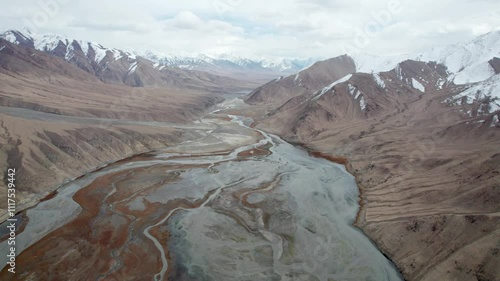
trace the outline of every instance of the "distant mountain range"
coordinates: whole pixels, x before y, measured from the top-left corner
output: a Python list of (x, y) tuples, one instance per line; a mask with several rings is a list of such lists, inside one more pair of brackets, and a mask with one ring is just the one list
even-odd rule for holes
[[(34, 48), (79, 64), (82, 67), (88, 69), (93, 68), (97, 71), (96, 66), (106, 67), (108, 63), (124, 59), (132, 63), (136, 61), (138, 57), (151, 61), (151, 66), (160, 71), (166, 68), (203, 71), (213, 74), (241, 79), (256, 80), (263, 83), (279, 76), (294, 73), (314, 63), (313, 59), (291, 59), (287, 58), (261, 59), (244, 58), (230, 55), (215, 55), (201, 54), (195, 57), (172, 55), (148, 50), (138, 51), (126, 51), (114, 48), (108, 48), (98, 43), (84, 41), (53, 34), (34, 34), (28, 31), (9, 30), (0, 34), (0, 38), (10, 42)], [(129, 71), (133, 72), (136, 66), (131, 63)]]
[[(138, 87), (144, 86), (199, 90), (215, 92), (225, 92), (232, 93), (252, 89), (260, 84), (260, 78), (248, 77), (244, 80), (233, 78), (229, 75), (219, 75), (213, 72), (187, 69), (162, 65), (141, 56), (122, 50), (104, 47), (100, 44), (71, 39), (55, 35), (37, 35), (11, 30), (0, 34), (0, 56), (1, 67), (32, 73), (36, 69), (43, 69), (39, 75), (47, 75), (51, 70), (66, 75), (76, 75), (75, 66), (81, 70), (105, 83)], [(60, 65), (52, 69), (49, 65)], [(40, 65), (41, 62), (48, 62), (46, 65)]]
[(135, 53), (156, 62), (160, 65), (183, 68), (194, 69), (206, 69), (211, 67), (220, 68), (229, 68), (272, 72), (288, 74), (296, 72), (312, 64), (315, 60), (311, 59), (306, 59), (276, 58), (272, 59), (260, 58), (247, 58), (224, 54), (218, 55), (201, 54), (195, 57), (172, 55), (164, 54), (152, 51), (144, 51)]

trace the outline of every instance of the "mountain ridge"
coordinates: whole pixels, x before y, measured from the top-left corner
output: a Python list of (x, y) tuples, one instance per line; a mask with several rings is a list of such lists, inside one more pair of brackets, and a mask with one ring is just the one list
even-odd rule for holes
[(17, 31), (8, 31), (0, 35), (0, 40), (4, 40), (9, 43), (45, 53), (58, 58), (79, 68), (96, 77), (104, 83), (124, 85), (135, 87), (164, 87), (171, 88), (210, 89), (214, 92), (237, 92), (253, 88), (258, 84), (250, 79), (245, 81), (223, 75), (219, 75), (201, 71), (167, 67), (158, 67), (152, 61), (123, 50), (106, 48), (97, 43), (79, 41), (55, 35), (27, 35)]
[[(383, 253), (390, 257), (407, 280), (494, 280), (500, 273), (498, 265), (498, 246), (500, 193), (498, 187), (500, 180), (500, 76), (498, 69), (500, 33), (494, 32), (464, 43), (460, 43), (411, 56), (378, 57), (370, 56), (341, 56), (318, 63), (298, 73), (272, 81), (256, 89), (247, 96), (245, 113), (254, 118), (256, 128), (276, 134), (290, 142), (302, 145), (309, 150), (328, 159), (339, 159), (355, 177), (360, 190), (360, 210), (355, 224), (377, 244)], [(336, 73), (330, 69), (343, 69)]]
[(90, 64), (100, 64), (104, 61), (109, 63), (124, 58), (130, 61), (135, 61), (138, 56), (151, 61), (151, 66), (156, 70), (161, 71), (166, 68), (201, 71), (236, 78), (244, 78), (248, 76), (248, 73), (255, 75), (258, 81), (265, 82), (277, 76), (289, 74), (304, 68), (312, 63), (313, 59), (283, 58), (248, 58), (235, 56), (227, 54), (218, 55), (200, 54), (195, 56), (179, 55), (172, 55), (150, 50), (141, 50), (139, 51), (105, 47), (101, 44), (94, 42), (79, 40), (64, 36), (49, 33), (45, 34), (33, 34), (28, 30), (24, 31), (14, 30), (7, 30), (0, 34), (0, 37), (12, 43), (24, 45), (62, 57), (68, 61), (73, 60), (76, 51), (90, 60)]
[[(345, 55), (318, 62), (299, 72), (283, 78), (273, 80), (262, 86), (257, 88), (246, 97), (247, 103), (260, 103), (265, 102), (270, 103), (269, 107), (285, 102), (287, 98), (291, 98), (301, 94), (312, 95), (316, 92), (326, 88), (341, 78), (349, 74), (355, 75), (364, 73), (373, 75), (373, 79), (381, 87), (393, 82), (381, 80), (381, 74), (392, 71), (397, 73), (397, 79), (413, 88), (425, 93), (426, 87), (430, 87), (434, 90), (440, 90), (446, 85), (464, 86), (464, 90), (448, 98), (446, 102), (459, 103), (464, 96), (468, 104), (488, 100), (492, 111), (500, 109), (500, 96), (495, 77), (498, 71), (498, 62), (500, 55), (500, 31), (486, 34), (472, 40), (462, 43), (458, 43), (448, 46), (436, 48), (420, 53), (409, 55), (383, 56), (364, 55), (351, 56)], [(410, 74), (404, 72), (400, 65), (408, 61), (419, 62), (435, 62), (432, 66), (434, 70), (424, 64), (421, 69), (412, 69)], [(433, 71), (438, 68), (442, 68), (440, 72), (440, 78), (432, 84), (421, 76)], [(341, 65), (348, 70), (339, 75), (331, 71), (331, 67), (339, 67)], [(314, 81), (308, 78), (304, 84), (302, 78), (311, 76), (317, 78)], [(351, 61), (348, 66), (339, 62), (343, 59)], [(318, 80), (319, 76), (324, 78)], [(477, 95), (478, 90), (481, 94)]]

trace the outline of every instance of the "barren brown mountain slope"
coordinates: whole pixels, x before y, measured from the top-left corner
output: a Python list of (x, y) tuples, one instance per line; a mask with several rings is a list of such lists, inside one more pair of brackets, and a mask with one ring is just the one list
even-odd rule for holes
[[(2, 174), (1, 195), (6, 196), (5, 172), (9, 168), (16, 168), (16, 176), (18, 205), (16, 211), (20, 211), (33, 205), (56, 189), (63, 181), (76, 177), (105, 164), (136, 154), (168, 146), (183, 140), (202, 137), (203, 133), (197, 129), (207, 129), (205, 124), (192, 124), (210, 108), (222, 100), (217, 89), (242, 90), (247, 86), (236, 83), (230, 87), (219, 81), (200, 82), (206, 78), (201, 74), (187, 80), (184, 89), (181, 84), (184, 78), (177, 77), (179, 85), (138, 87), (104, 83), (94, 75), (64, 60), (28, 47), (15, 45), (2, 40), (0, 55), (0, 151)], [(6, 201), (0, 203), (0, 219), (5, 219)], [(195, 88), (189, 81), (197, 80)], [(236, 80), (228, 79), (231, 84)]]
[(373, 74), (355, 73), (336, 82), (308, 84), (309, 91), (286, 98), (287, 93), (295, 91), (294, 76), (273, 83), (281, 83), (279, 98), (284, 101), (282, 105), (276, 106), (260, 102), (256, 95), (278, 87), (268, 85), (250, 95), (247, 102), (252, 105), (247, 113), (256, 117), (258, 127), (277, 134), (292, 142), (299, 143), (314, 151), (319, 151), (326, 157), (341, 162), (343, 158), (347, 159), (347, 167), (356, 177), (361, 190), (361, 208), (356, 224), (396, 263), (407, 280), (497, 280), (500, 275), (500, 133), (498, 119), (500, 112), (492, 110), (494, 101), (478, 92), (473, 102), (459, 96), (468, 86), (458, 86), (448, 81), (449, 74), (444, 66), (430, 62), (404, 61), (391, 71)]
[[(26, 29), (21, 30), (8, 30), (0, 33), (0, 37), (12, 43), (36, 49), (58, 57), (98, 77), (103, 81), (109, 83), (133, 85), (165, 85), (180, 77), (189, 78), (194, 75), (213, 83), (213, 86), (227, 86), (230, 90), (234, 85), (229, 78), (239, 79), (241, 85), (251, 85), (255, 88), (277, 77), (295, 72), (312, 62), (308, 59), (278, 58), (274, 59), (252, 58), (243, 58), (225, 54), (221, 55), (214, 55), (200, 54), (196, 56), (173, 55), (151, 50), (129, 51), (106, 47), (101, 44), (54, 34), (35, 34)], [(180, 86), (185, 87), (189, 86), (190, 81), (183, 81)], [(195, 84), (197, 79), (191, 81)]]
[[(267, 106), (271, 107), (281, 104), (291, 98), (311, 91), (311, 85), (319, 85), (328, 84), (347, 75), (355, 72), (355, 65), (353, 60), (347, 56), (342, 56), (324, 61), (317, 62), (312, 66), (300, 72), (296, 75), (289, 76), (285, 78), (274, 80), (254, 90), (249, 96), (247, 100), (248, 103), (261, 103), (265, 102)], [(289, 86), (293, 84), (293, 88)]]
[[(82, 47), (76, 40), (68, 42), (58, 41), (58, 45), (53, 49), (45, 49), (40, 51), (34, 48), (34, 43), (32, 39), (23, 41), (24, 35), (16, 32), (16, 44), (0, 38), (0, 48), (3, 54), (15, 56), (31, 61), (36, 60), (39, 67), (38, 72), (42, 71), (47, 66), (40, 57), (52, 57), (59, 58), (58, 64), (65, 63), (79, 69), (93, 77), (108, 84), (123, 85), (138, 87), (164, 87), (219, 92), (227, 92), (231, 93), (243, 89), (248, 90), (259, 85), (249, 80), (240, 80), (199, 71), (186, 70), (178, 68), (163, 67), (159, 68), (150, 60), (116, 49), (107, 49), (95, 43), (88, 43), (86, 52), (82, 51)], [(65, 64), (65, 75), (72, 75)], [(8, 57), (1, 59), (8, 61)], [(27, 58), (32, 55), (36, 58)]]

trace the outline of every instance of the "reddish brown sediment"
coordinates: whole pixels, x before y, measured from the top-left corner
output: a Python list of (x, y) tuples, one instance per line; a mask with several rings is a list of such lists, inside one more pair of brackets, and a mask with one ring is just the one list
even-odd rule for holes
[[(151, 152), (144, 152), (146, 153), (141, 153), (124, 158), (112, 163), (105, 165), (103, 165), (90, 171), (76, 177), (71, 181), (75, 181), (83, 178), (89, 174), (99, 172), (111, 167), (115, 167), (127, 162), (132, 162), (147, 161), (151, 160), (152, 155)], [(58, 186), (58, 188), (54, 190), (31, 206), (21, 211), (25, 215), (26, 211), (35, 207), (42, 202), (48, 201), (52, 199), (57, 196), (60, 188), (64, 186), (64, 184)]]
[(199, 157), (216, 156), (226, 156), (230, 154), (231, 152), (232, 151), (224, 150), (220, 150), (218, 151), (214, 151), (214, 153), (204, 153), (184, 155), (180, 155), (170, 156), (169, 159), (183, 159), (195, 157)]
[[(89, 185), (81, 189), (74, 195), (73, 200), (81, 206), (82, 210), (77, 218), (48, 235), (22, 253), (18, 258), (19, 268), (37, 268), (28, 273), (37, 275), (41, 278), (64, 279), (71, 275), (81, 278), (99, 278), (104, 276), (118, 278), (122, 277), (141, 276), (159, 271), (161, 267), (161, 262), (154, 244), (149, 240), (142, 237), (128, 244), (128, 237), (132, 234), (135, 238), (142, 236), (141, 231), (148, 226), (156, 223), (157, 219), (151, 220), (157, 214), (167, 214), (170, 210), (181, 207), (189, 209), (198, 208), (212, 193), (207, 194), (204, 198), (193, 203), (185, 200), (178, 200), (170, 201), (166, 204), (143, 202), (145, 206), (143, 210), (131, 210), (126, 204), (136, 197), (145, 195), (162, 185), (175, 181), (177, 177), (176, 170), (186, 170), (209, 166), (207, 165), (185, 165), (159, 164), (144, 168), (135, 168), (106, 175), (97, 179)], [(160, 227), (156, 227), (151, 230), (151, 234), (161, 239), (169, 264), (173, 264), (167, 245), (169, 233), (161, 232)], [(108, 169), (130, 162), (149, 160), (153, 155), (140, 154), (109, 165)], [(124, 267), (113, 269), (118, 259), (124, 264), (141, 264), (141, 270)], [(155, 180), (138, 185), (133, 182), (142, 177)], [(111, 252), (125, 247), (127, 251), (122, 252), (119, 256), (112, 258)], [(103, 205), (114, 205), (113, 209), (108, 208), (101, 214), (101, 207)], [(134, 253), (131, 249), (144, 248), (145, 252)], [(77, 263), (79, 269), (76, 273), (70, 271)], [(51, 270), (57, 270), (57, 275), (53, 276), (47, 273)], [(89, 267), (93, 267), (92, 273), (80, 269)], [(129, 226), (134, 222), (133, 233), (129, 233)], [(65, 256), (67, 248), (71, 248), (71, 255)], [(114, 185), (116, 192), (108, 197)], [(169, 267), (168, 275), (172, 273), (173, 267)], [(259, 148), (260, 153), (265, 154), (265, 150)], [(58, 193), (54, 192), (47, 200), (53, 197)], [(145, 269), (142, 265), (145, 261), (148, 265)], [(96, 172), (105, 169), (100, 167)], [(66, 247), (58, 247), (62, 243)], [(20, 271), (21, 275), (28, 272)], [(201, 154), (196, 156), (208, 155), (212, 154)]]
[(339, 157), (331, 155), (317, 151), (309, 151), (309, 154), (314, 157), (318, 158), (322, 158), (338, 164), (344, 165), (347, 169), (347, 164), (349, 163), (348, 159), (347, 159), (343, 157)]
[[(168, 231), (164, 232), (160, 232), (158, 228), (159, 227), (156, 227), (151, 230), (150, 234), (158, 240), (162, 245), (165, 252), (165, 256), (167, 260), (168, 266), (168, 268), (165, 274), (167, 278), (168, 281), (170, 279), (168, 278), (172, 273), (175, 268), (175, 265), (169, 249), (167, 245), (168, 245), (168, 241), (170, 237), (170, 232)], [(164, 243), (160, 242), (164, 241)]]
[[(209, 165), (183, 165), (159, 164), (144, 168), (137, 168), (111, 173), (99, 178), (80, 190), (73, 196), (73, 200), (81, 206), (81, 213), (73, 220), (41, 239), (18, 256), (17, 264), (19, 280), (26, 279), (30, 276), (36, 276), (37, 280), (69, 280), (69, 278), (84, 280), (100, 278), (115, 280), (150, 280), (152, 276), (161, 270), (161, 259), (158, 251), (152, 241), (142, 235), (145, 228), (156, 223), (171, 210), (178, 208), (192, 209), (200, 207), (216, 190), (209, 192), (203, 198), (192, 202), (187, 199), (177, 199), (163, 203), (153, 203), (143, 200), (144, 208), (140, 210), (130, 210), (128, 203), (138, 197), (143, 196), (160, 187), (177, 180), (178, 171), (204, 167)], [(164, 248), (169, 265), (168, 276), (172, 273), (174, 264), (167, 245), (170, 234), (163, 229), (166, 224), (151, 229), (151, 234), (157, 238)], [(7, 277), (9, 273), (5, 270), (0, 273), (0, 279)], [(123, 266), (114, 269), (118, 260)], [(109, 196), (114, 187), (116, 188), (115, 193)], [(103, 210), (100, 206), (107, 206)]]
[[(113, 182), (117, 187), (117, 193), (124, 192), (123, 196), (112, 198), (118, 200), (132, 194), (134, 187), (127, 188), (127, 180), (135, 173), (161, 173), (166, 167), (154, 166), (150, 170), (141, 168), (118, 172), (103, 176), (84, 188), (77, 192), (73, 198), (83, 209), (77, 218), (48, 235), (35, 244), (24, 251), (17, 259), (20, 277), (25, 273), (33, 274), (42, 280), (68, 280), (69, 277), (83, 279), (94, 279), (108, 272), (114, 264), (114, 260), (111, 256), (111, 251), (122, 248), (126, 243), (129, 235), (128, 227), (132, 221), (127, 217), (116, 215), (107, 210), (100, 218), (97, 225), (91, 227), (92, 223), (99, 214), (105, 197), (110, 192)], [(148, 239), (140, 237), (140, 248), (146, 251), (134, 255), (127, 253), (119, 258), (126, 259), (128, 263), (133, 263), (136, 256), (140, 257), (141, 264), (140, 269), (128, 268), (121, 268), (124, 270), (111, 274), (130, 278), (134, 276), (139, 277), (159, 271), (161, 267), (161, 262), (155, 254), (157, 250), (152, 242)], [(180, 206), (193, 206), (181, 200), (177, 202), (171, 202), (167, 205), (146, 203), (145, 211), (132, 213), (137, 216), (142, 216), (140, 221), (135, 224), (133, 237), (141, 234), (136, 232), (156, 222), (151, 220), (154, 214), (166, 212), (172, 208)], [(127, 214), (127, 208), (118, 208), (123, 214)], [(51, 275), (50, 270), (56, 270), (59, 275), (55, 276)], [(4, 271), (0, 274), (0, 278), (6, 277), (8, 273)], [(65, 256), (69, 248), (74, 255)], [(148, 189), (157, 187), (154, 185), (149, 187), (145, 187), (144, 192)], [(94, 269), (90, 272), (84, 271), (89, 267)], [(78, 268), (78, 272), (72, 272), (72, 268)]]
[[(88, 249), (83, 253), (84, 247), (90, 247), (89, 242), (93, 244), (98, 244), (100, 237), (92, 237), (92, 232), (89, 226), (89, 221), (99, 213), (100, 208), (99, 201), (91, 199), (87, 197), (87, 192), (94, 191), (99, 188), (103, 184), (110, 185), (117, 173), (102, 177), (100, 181), (97, 181), (75, 194), (74, 200), (82, 206), (82, 211), (76, 219), (46, 236), (38, 242), (24, 251), (17, 259), (18, 276), (22, 277), (30, 275), (37, 276), (38, 280), (45, 280), (54, 279), (52, 268), (58, 264), (66, 264), (70, 269), (71, 257), (61, 260), (54, 259), (55, 256), (61, 255), (71, 249), (77, 249), (81, 247), (82, 251), (82, 255), (88, 258), (92, 256)], [(80, 272), (73, 276), (87, 277), (89, 273), (80, 271), (84, 268), (88, 268), (85, 264), (88, 260), (83, 260), (78, 259), (73, 266), (79, 268)], [(109, 258), (104, 255), (100, 256), (100, 266), (109, 262)], [(6, 280), (8, 272), (4, 269), (0, 274), (0, 279)], [(66, 273), (54, 278), (58, 280), (69, 278), (67, 271)], [(103, 269), (95, 267), (98, 273)], [(95, 252), (95, 248), (90, 252)], [(98, 196), (98, 193), (93, 194)]]
[(300, 145), (305, 148), (306, 148), (311, 156), (318, 158), (322, 158), (334, 163), (338, 164), (343, 165), (350, 174), (354, 176), (358, 187), (359, 193), (358, 199), (359, 209), (356, 215), (356, 218), (354, 222), (354, 226), (360, 227), (363, 223), (364, 219), (363, 214), (365, 210), (365, 203), (363, 199), (364, 197), (364, 188), (355, 172), (355, 171), (347, 158), (343, 157), (336, 156), (309, 149), (306, 145)]
[(56, 190), (50, 193), (45, 197), (40, 200), (40, 203), (43, 202), (50, 200), (56, 197), (58, 193), (58, 190)]
[(264, 156), (268, 156), (271, 154), (272, 154), (268, 149), (268, 147), (262, 146), (263, 147), (258, 147), (254, 149), (250, 149), (245, 151), (240, 152), (237, 156), (240, 157), (249, 157)]

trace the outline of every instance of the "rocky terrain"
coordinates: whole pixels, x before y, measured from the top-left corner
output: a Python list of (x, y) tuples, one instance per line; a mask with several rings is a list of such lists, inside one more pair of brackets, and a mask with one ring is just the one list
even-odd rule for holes
[(362, 208), (355, 223), (395, 262), (407, 280), (496, 280), (500, 274), (499, 240), (500, 210), (500, 87), (497, 62), (500, 55), (500, 33), (496, 32), (478, 38), (472, 41), (436, 49), (420, 54), (391, 57), (359, 56), (344, 56), (318, 63), (296, 74), (269, 83), (253, 91), (246, 100), (250, 107), (245, 113), (257, 118), (257, 127), (277, 134), (289, 141), (304, 145), (319, 156), (345, 164), (355, 176), (362, 192), (360, 201)]
[[(94, 76), (105, 83), (138, 87), (163, 87), (188, 89), (218, 92), (234, 92), (243, 88), (248, 89), (253, 88), (259, 85), (251, 79), (241, 80), (232, 79), (227, 76), (214, 75), (206, 72), (163, 65), (133, 53), (113, 48), (107, 48), (98, 43), (88, 42), (50, 34), (42, 35), (37, 35), (26, 32), (11, 30), (0, 34), (0, 39), (22, 47), (27, 47), (29, 52), (39, 51), (61, 59)], [(0, 49), (6, 44), (0, 44)], [(3, 51), (8, 53), (8, 48)]]
[[(231, 105), (241, 105), (241, 99), (222, 103), (219, 108), (199, 120), (208, 127), (206, 136), (118, 162), (63, 185), (56, 194), (22, 214), (23, 226), (17, 237), (18, 256), (16, 278), (20, 280), (232, 280), (378, 280), (397, 281), (402, 280), (396, 269), (365, 235), (352, 225), (358, 209), (357, 198), (359, 193), (354, 178), (340, 165), (311, 156), (301, 148), (289, 144), (277, 137), (249, 127), (251, 119), (223, 113)], [(0, 267), (0, 279), (8, 278), (10, 274), (5, 267)], [(7, 241), (0, 239), (0, 252), (7, 251)], [(6, 256), (0, 258), (0, 264), (6, 264)]]
[[(117, 278), (195, 280), (259, 280), (293, 276), (307, 280), (378, 278), (401, 279), (391, 263), (351, 224), (358, 226), (398, 268), (406, 280), (496, 280), (500, 273), (500, 122), (500, 32), (490, 33), (468, 42), (433, 49), (423, 53), (388, 57), (345, 55), (320, 62), (287, 77), (280, 77), (250, 92), (243, 104), (221, 105), (217, 111), (209, 110), (223, 100), (222, 96), (252, 89), (269, 74), (251, 63), (229, 59), (216, 62), (212, 60), (176, 62), (150, 54), (143, 57), (133, 53), (58, 36), (9, 31), (0, 35), (0, 154), (2, 170), (16, 168), (18, 212), (35, 207), (18, 215), (25, 221), (18, 231), (23, 252), (19, 259), (23, 279), (108, 279)], [(344, 164), (360, 188), (358, 216), (354, 180), (339, 166), (311, 156)], [(0, 219), (6, 219), (6, 201), (0, 203)], [(0, 196), (6, 196), (6, 178), (3, 172)], [(326, 240), (329, 251), (317, 257)], [(254, 118), (251, 129), (249, 119), (238, 119), (235, 114)], [(215, 71), (217, 64), (235, 64)], [(293, 146), (289, 142), (306, 148), (310, 154)], [(240, 81), (242, 73), (252, 74)], [(214, 70), (212, 74), (199, 70)]]
[[(206, 129), (202, 124), (192, 124), (193, 120), (206, 113), (208, 109), (223, 100), (220, 93), (248, 90), (248, 83), (204, 73), (171, 69), (159, 71), (149, 67), (150, 63), (138, 58), (138, 70), (132, 75), (126, 75), (130, 57), (112, 62), (102, 60), (108, 70), (98, 71), (102, 65), (87, 64), (90, 60), (81, 59), (81, 50), (75, 50), (73, 59), (67, 60), (59, 56), (57, 47), (54, 52), (40, 51), (32, 47), (29, 42), (19, 41), (16, 45), (0, 38), (0, 154), (2, 169), (16, 168), (18, 211), (30, 207), (56, 189), (61, 183), (108, 163), (139, 153), (165, 147), (186, 139), (202, 137), (199, 128)], [(0, 203), (0, 218), (5, 219), (6, 200)], [(0, 196), (6, 196), (6, 188), (0, 188)], [(2, 172), (2, 187), (6, 183)], [(107, 58), (112, 56), (108, 51)], [(140, 85), (144, 87), (130, 87)]]
[(295, 59), (279, 58), (273, 59), (243, 58), (227, 55), (210, 55), (202, 54), (194, 57), (164, 54), (156, 51), (126, 51), (114, 48), (105, 47), (98, 43), (75, 39), (53, 34), (34, 34), (27, 30), (8, 30), (0, 34), (0, 38), (12, 43), (33, 48), (61, 58), (109, 83), (122, 83), (133, 86), (170, 85), (168, 86), (197, 87), (201, 82), (205, 86), (219, 87), (225, 91), (231, 91), (234, 87), (234, 79), (239, 80), (241, 86), (253, 86), (254, 88), (275, 78), (293, 73), (310, 65), (313, 61), (309, 59)]

